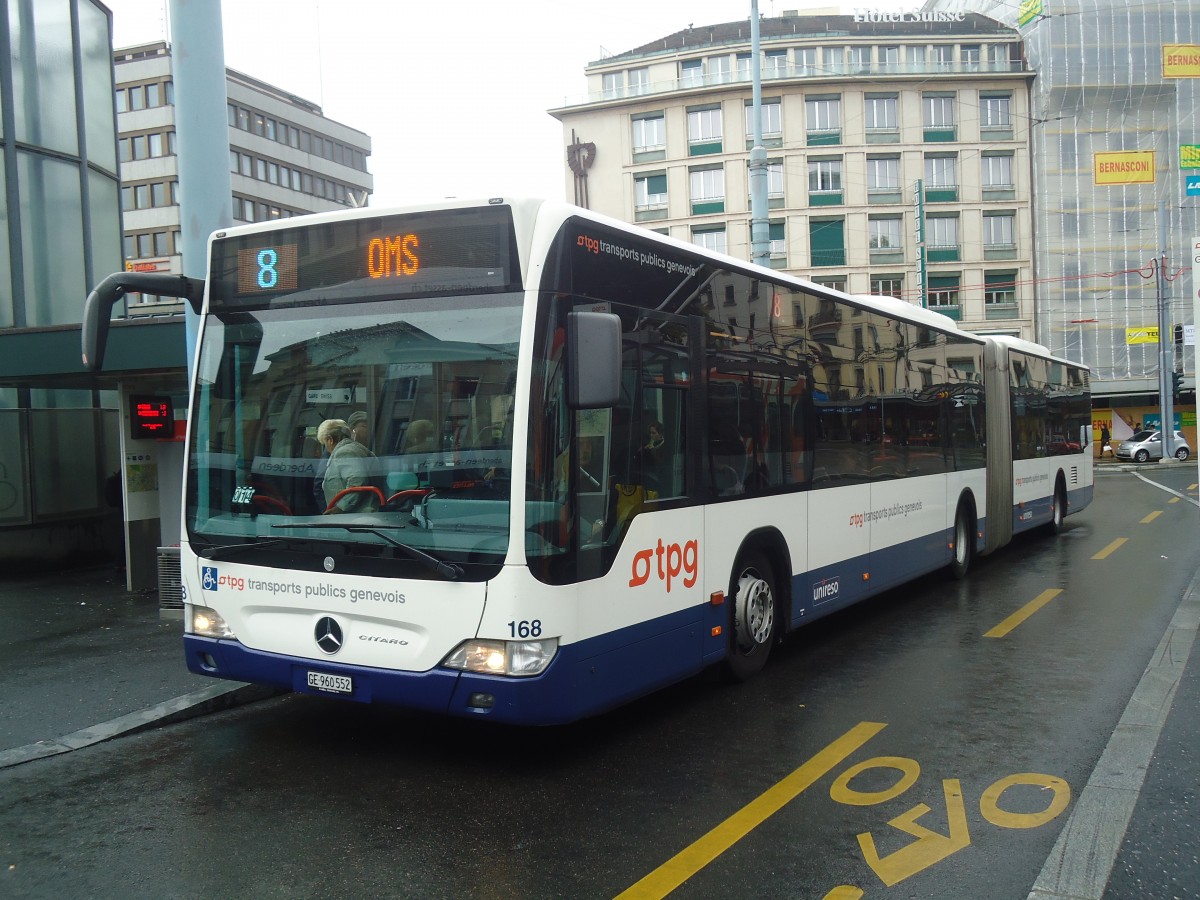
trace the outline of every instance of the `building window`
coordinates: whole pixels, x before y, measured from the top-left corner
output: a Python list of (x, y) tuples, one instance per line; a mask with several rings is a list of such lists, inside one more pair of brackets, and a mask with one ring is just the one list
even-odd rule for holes
[(932, 52), (934, 64), (936, 69), (942, 71), (951, 71), (953, 67), (953, 45), (947, 44), (940, 44), (932, 46)]
[(930, 275), (927, 299), (928, 307), (944, 313), (951, 314), (953, 318), (960, 318), (957, 314), (960, 303), (960, 289), (961, 275)]
[(762, 75), (763, 78), (779, 78), (786, 77), (788, 73), (788, 50), (768, 50), (765, 54), (764, 69)]
[(696, 227), (692, 229), (692, 242), (697, 245), (707, 250), (715, 252), (726, 253), (726, 233), (724, 225), (719, 227)]
[[(780, 99), (775, 98), (770, 100), (763, 100), (761, 104), (762, 116), (762, 134), (764, 146), (776, 147), (781, 145), (782, 134), (781, 105)], [(752, 101), (746, 101), (745, 112), (747, 147), (751, 147), (754, 133), (753, 106)]]
[(711, 84), (725, 84), (731, 82), (732, 78), (731, 74), (730, 59), (728, 55), (712, 57), (708, 58), (709, 74), (707, 82)]
[(807, 143), (811, 145), (826, 145), (840, 143), (840, 97), (817, 97), (806, 99), (806, 121)]
[(957, 214), (948, 216), (928, 216), (926, 220), (926, 244), (929, 262), (958, 261), (960, 252), (958, 230), (959, 220)]
[(690, 191), (692, 214), (697, 215), (724, 212), (725, 202), (724, 171), (722, 166), (712, 168), (694, 169), (689, 172)]
[(1016, 305), (1015, 287), (1016, 273), (1012, 271), (985, 272), (985, 286), (984, 299), (985, 305)]
[(845, 265), (844, 218), (835, 219), (810, 219), (810, 257), (812, 267)]
[(958, 184), (956, 170), (956, 157), (952, 155), (929, 155), (924, 159), (924, 186), (927, 202), (956, 202), (958, 198)]
[(981, 180), (984, 191), (999, 190), (1010, 192), (1014, 189), (1013, 174), (1013, 153), (984, 152), (981, 157)]
[(781, 268), (786, 267), (786, 244), (785, 223), (773, 221), (768, 223), (769, 233), (769, 249), (771, 266)]
[(867, 188), (868, 194), (888, 193), (898, 193), (900, 189), (900, 158), (896, 156), (885, 157), (867, 157)]
[(796, 48), (796, 62), (798, 74), (802, 76), (810, 76), (818, 73), (818, 48), (812, 47)]
[(633, 116), (631, 120), (632, 150), (634, 155), (633, 162), (641, 162), (665, 158), (665, 117), (661, 111)]
[(846, 48), (846, 61), (849, 74), (868, 74), (871, 69), (871, 46), (853, 46)]
[(708, 107), (689, 109), (688, 114), (689, 155), (703, 155), (723, 152), (723, 135), (721, 109), (718, 105)]
[(1015, 215), (1010, 211), (1002, 212), (985, 212), (982, 221), (984, 259), (1012, 259), (1016, 258)]
[(985, 272), (984, 301), (985, 319), (1010, 319), (1019, 317), (1019, 307), (1016, 296), (1015, 287), (1017, 272), (1011, 271), (1001, 271)]
[(645, 94), (649, 92), (649, 72), (648, 68), (643, 67), (629, 70), (628, 77), (629, 96), (637, 96)]
[(889, 296), (901, 299), (903, 295), (903, 275), (871, 275), (871, 294), (878, 296)]
[[(813, 282), (823, 287), (842, 292), (847, 292), (847, 283), (844, 276), (827, 276), (825, 277), (813, 277)], [(816, 315), (823, 320), (841, 322), (841, 314), (839, 310), (825, 306), (826, 301), (822, 301), (821, 311)]]
[(809, 205), (837, 205), (842, 203), (842, 158), (810, 158), (808, 164)]
[(602, 98), (606, 100), (616, 99), (622, 96), (623, 92), (624, 72), (610, 72), (602, 74)]
[(865, 125), (868, 136), (873, 133), (892, 132), (898, 132), (899, 128), (898, 119), (898, 94), (866, 94), (864, 102)]
[(900, 70), (900, 48), (897, 46), (883, 46), (878, 49), (878, 59), (881, 72), (885, 74), (898, 73)]
[(955, 98), (953, 94), (939, 93), (925, 93), (923, 97), (923, 118), (924, 140), (928, 142), (942, 142), (955, 140), (956, 133), (955, 114)]
[(960, 60), (963, 70), (970, 71), (975, 71), (979, 70), (982, 57), (981, 50), (981, 45), (962, 45), (960, 48)]
[(768, 199), (782, 199), (784, 194), (784, 166), (782, 160), (772, 160), (768, 162), (767, 172), (768, 186)]
[(698, 87), (703, 85), (703, 61), (698, 59), (686, 60), (680, 62), (680, 87), (685, 88)]
[(666, 218), (667, 213), (667, 178), (665, 173), (647, 174), (635, 176), (634, 184), (635, 190), (635, 221), (643, 221)]
[(981, 95), (980, 102), (980, 125), (982, 129), (1011, 129), (1012, 125), (1011, 110), (1011, 93), (1000, 95)]
[(873, 216), (868, 219), (869, 233), (869, 248), (873, 254), (903, 252), (902, 238), (902, 218), (898, 216), (877, 217)]

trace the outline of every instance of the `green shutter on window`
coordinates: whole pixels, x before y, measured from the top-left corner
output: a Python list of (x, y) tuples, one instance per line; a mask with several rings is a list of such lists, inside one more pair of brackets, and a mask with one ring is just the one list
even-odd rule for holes
[(839, 219), (826, 221), (816, 220), (810, 221), (810, 246), (812, 266), (826, 266), (845, 265), (844, 221)]
[(785, 239), (785, 227), (784, 223), (780, 222), (778, 223), (769, 223), (769, 240), (773, 241)]
[(931, 275), (929, 278), (929, 290), (944, 289), (951, 289), (958, 288), (960, 284), (960, 276), (956, 275), (948, 276), (941, 276)]
[(647, 190), (648, 194), (665, 194), (667, 191), (667, 177), (664, 173), (660, 175), (653, 175), (646, 178)]

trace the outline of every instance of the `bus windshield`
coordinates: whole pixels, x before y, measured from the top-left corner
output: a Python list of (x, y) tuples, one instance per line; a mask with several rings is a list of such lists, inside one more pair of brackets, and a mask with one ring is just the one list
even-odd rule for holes
[(286, 305), (273, 308), (220, 310), (207, 316), (196, 378), (186, 504), (186, 524), (198, 548), (272, 541), (336, 541), (362, 551), (401, 544), (443, 560), (499, 563), (507, 547), (512, 433), (510, 420), (522, 305), (521, 292), (512, 291), (326, 305)]

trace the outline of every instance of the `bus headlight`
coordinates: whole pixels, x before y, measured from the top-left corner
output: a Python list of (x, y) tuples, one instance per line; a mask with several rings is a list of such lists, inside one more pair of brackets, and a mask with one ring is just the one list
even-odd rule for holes
[(215, 638), (234, 638), (235, 636), (222, 616), (214, 609), (204, 606), (195, 605), (191, 607), (190, 628), (191, 632), (201, 636)]
[(531, 641), (469, 640), (459, 645), (442, 663), (446, 667), (472, 673), (520, 677), (540, 675), (556, 655), (558, 643), (556, 637)]

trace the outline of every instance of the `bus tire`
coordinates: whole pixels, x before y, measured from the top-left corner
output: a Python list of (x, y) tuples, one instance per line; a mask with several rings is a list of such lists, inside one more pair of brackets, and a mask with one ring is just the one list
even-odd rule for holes
[(1064, 524), (1067, 506), (1067, 500), (1065, 488), (1061, 477), (1056, 484), (1052, 505), (1052, 509), (1050, 522), (1046, 526), (1046, 530), (1049, 534), (1056, 535), (1061, 533), (1064, 529)]
[(773, 570), (765, 555), (760, 550), (751, 550), (740, 557), (732, 577), (730, 595), (732, 601), (729, 649), (725, 667), (732, 680), (743, 681), (758, 673), (766, 663), (778, 630), (778, 604)]
[(951, 560), (948, 571), (954, 580), (963, 580), (969, 572), (975, 554), (975, 523), (973, 511), (969, 503), (961, 500), (956, 512), (953, 536), (953, 544)]

